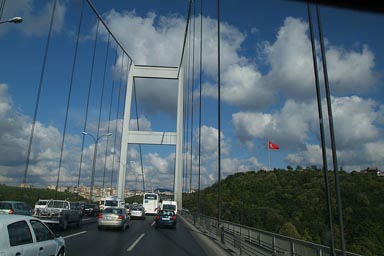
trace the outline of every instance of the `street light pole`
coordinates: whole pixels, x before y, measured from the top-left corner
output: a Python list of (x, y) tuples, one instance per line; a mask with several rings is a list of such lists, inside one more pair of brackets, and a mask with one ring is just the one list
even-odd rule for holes
[(0, 20), (0, 24), (7, 23), (20, 23), (24, 20), (20, 17), (14, 17), (12, 18), (7, 20), (1, 21)]
[(143, 175), (141, 174), (136, 174), (135, 185), (135, 191), (134, 198), (137, 203), (137, 199), (136, 201), (137, 197), (136, 199), (137, 195), (137, 185), (138, 177)]
[(92, 168), (91, 183), (90, 188), (89, 201), (91, 204), (92, 200), (93, 189), (94, 183), (95, 170), (97, 151), (98, 141), (103, 137), (107, 136), (111, 136), (113, 134), (111, 133), (104, 134), (96, 138), (91, 134), (84, 131), (81, 133), (84, 135), (89, 135), (93, 139), (95, 144), (94, 147), (94, 152)]

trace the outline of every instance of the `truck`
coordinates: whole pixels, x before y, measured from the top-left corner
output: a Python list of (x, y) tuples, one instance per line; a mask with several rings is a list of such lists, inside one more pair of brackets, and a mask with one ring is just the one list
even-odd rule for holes
[(33, 216), (38, 218), (48, 225), (57, 226), (61, 228), (62, 230), (66, 230), (69, 224), (75, 223), (79, 228), (82, 222), (82, 214), (81, 210), (77, 205), (66, 200), (58, 200), (52, 199), (47, 202), (46, 207), (39, 208), (35, 208), (35, 209), (32, 215)]

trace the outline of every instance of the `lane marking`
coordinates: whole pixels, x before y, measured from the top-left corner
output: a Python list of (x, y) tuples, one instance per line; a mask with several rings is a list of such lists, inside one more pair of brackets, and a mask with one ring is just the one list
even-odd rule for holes
[(133, 250), (133, 249), (137, 244), (145, 235), (145, 233), (141, 234), (139, 238), (127, 249), (128, 252)]
[(84, 231), (76, 233), (63, 237), (64, 238), (68, 238), (80, 235), (85, 233), (88, 231)]

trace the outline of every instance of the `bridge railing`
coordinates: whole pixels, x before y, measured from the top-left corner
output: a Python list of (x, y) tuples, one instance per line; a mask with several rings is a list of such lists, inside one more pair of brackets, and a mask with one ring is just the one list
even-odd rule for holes
[[(219, 228), (217, 219), (199, 214), (186, 211), (181, 211), (180, 214), (188, 221), (201, 231), (207, 235), (215, 238), (227, 247), (231, 249), (237, 254), (242, 255), (265, 255), (288, 256), (330, 256), (330, 248), (326, 246), (302, 240), (297, 239), (282, 235), (226, 221), (222, 221)], [(362, 255), (349, 252), (345, 252), (347, 256), (362, 256)], [(341, 250), (335, 249), (335, 256), (342, 255)]]

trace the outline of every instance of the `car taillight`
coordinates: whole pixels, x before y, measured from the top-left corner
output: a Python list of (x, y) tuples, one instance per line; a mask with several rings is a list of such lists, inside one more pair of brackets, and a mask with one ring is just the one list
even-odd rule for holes
[(155, 220), (157, 220), (161, 219), (160, 218), (159, 214), (158, 216), (157, 214), (155, 218), (157, 219)]
[(99, 213), (98, 216), (99, 219), (102, 219), (103, 216), (102, 213)]
[(13, 208), (12, 207), (9, 211), (9, 214), (14, 214), (15, 212)]
[(125, 219), (124, 218), (124, 216), (122, 215), (118, 215), (118, 219), (121, 220)]
[(176, 220), (176, 215), (172, 216), (172, 218), (175, 222)]

